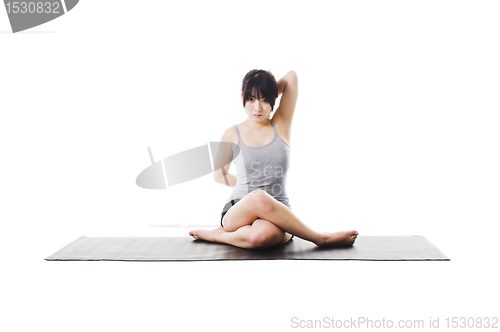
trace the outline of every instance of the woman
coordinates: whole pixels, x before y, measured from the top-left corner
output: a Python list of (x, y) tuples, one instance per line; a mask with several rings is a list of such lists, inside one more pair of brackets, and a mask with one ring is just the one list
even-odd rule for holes
[[(286, 191), (286, 176), (289, 163), (291, 126), (298, 94), (298, 81), (295, 72), (290, 71), (277, 82), (270, 72), (262, 70), (252, 70), (244, 77), (242, 85), (242, 102), (248, 119), (227, 129), (221, 138), (221, 142), (229, 142), (228, 146), (232, 146), (231, 151), (218, 151), (216, 159), (230, 161), (220, 164), (225, 165), (213, 173), (215, 181), (233, 188), (232, 193), (222, 212), (221, 227), (211, 230), (193, 230), (188, 234), (196, 239), (228, 244), (249, 249), (270, 247), (284, 244), (290, 240), (294, 235), (314, 243), (319, 246), (352, 246), (359, 232), (353, 231), (345, 231), (333, 233), (320, 233), (313, 230), (303, 223), (291, 210)], [(237, 169), (237, 177), (228, 173), (233, 158)], [(283, 94), (278, 108), (271, 118), (276, 98)], [(228, 160), (226, 155), (231, 156)]]

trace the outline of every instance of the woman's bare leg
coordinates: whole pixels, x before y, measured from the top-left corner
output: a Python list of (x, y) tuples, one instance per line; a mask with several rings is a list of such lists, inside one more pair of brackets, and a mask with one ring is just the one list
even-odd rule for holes
[(228, 231), (233, 231), (242, 226), (250, 224), (256, 219), (259, 218), (269, 221), (285, 231), (296, 236), (314, 243), (319, 246), (332, 245), (352, 245), (358, 234), (356, 231), (347, 231), (332, 233), (320, 233), (313, 230), (302, 222), (294, 213), (283, 204), (275, 199), (266, 192), (261, 190), (256, 190), (247, 195), (230, 209), (225, 215), (223, 220), (224, 228)]
[(208, 241), (230, 244), (238, 247), (250, 249), (259, 248), (265, 248), (277, 245), (281, 245), (289, 241), (292, 236), (280, 229), (274, 224), (262, 219), (256, 219), (252, 225), (246, 225), (239, 228), (235, 231), (231, 232), (226, 231), (222, 226), (212, 230), (193, 230), (188, 234), (196, 239), (202, 239)]
[[(217, 237), (219, 241), (223, 239), (235, 242), (237, 237), (241, 240), (250, 234), (242, 233), (227, 235), (237, 231), (242, 227), (251, 225), (258, 219), (262, 219), (273, 224), (283, 231), (312, 242), (319, 246), (334, 245), (352, 245), (356, 239), (358, 232), (354, 231), (347, 231), (332, 233), (320, 233), (313, 230), (306, 225), (289, 209), (283, 204), (275, 199), (264, 191), (260, 190), (256, 190), (248, 194), (230, 209), (223, 218), (224, 229), (228, 234), (221, 233), (222, 228), (213, 230), (220, 233)], [(207, 235), (214, 236), (214, 234), (204, 234)], [(189, 235), (193, 236), (192, 231)], [(229, 242), (220, 241), (225, 243)]]

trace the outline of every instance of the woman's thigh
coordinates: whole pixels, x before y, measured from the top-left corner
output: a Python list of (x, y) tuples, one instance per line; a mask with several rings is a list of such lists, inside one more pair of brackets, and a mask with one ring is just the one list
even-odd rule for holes
[(254, 198), (251, 193), (245, 196), (227, 211), (222, 220), (222, 223), (225, 230), (230, 232), (236, 230), (241, 227), (247, 225), (251, 225), (258, 218), (258, 214), (256, 210), (256, 206)]

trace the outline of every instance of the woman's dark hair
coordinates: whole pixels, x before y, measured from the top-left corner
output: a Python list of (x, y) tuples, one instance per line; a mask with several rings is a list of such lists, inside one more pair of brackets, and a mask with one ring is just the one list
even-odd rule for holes
[(267, 99), (271, 106), (272, 111), (273, 110), (275, 102), (278, 96), (278, 86), (275, 78), (270, 71), (260, 70), (254, 69), (247, 73), (244, 78), (242, 84), (243, 106), (245, 106), (246, 102), (250, 99), (253, 92), (257, 91), (258, 96), (254, 96), (258, 98), (263, 97)]

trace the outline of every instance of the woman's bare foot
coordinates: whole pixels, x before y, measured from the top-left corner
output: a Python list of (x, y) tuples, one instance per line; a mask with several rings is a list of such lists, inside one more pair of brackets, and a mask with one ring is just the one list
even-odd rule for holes
[(206, 229), (191, 230), (188, 234), (194, 238), (194, 239), (198, 239), (213, 242), (219, 242), (221, 232), (226, 232), (224, 228), (220, 226), (216, 228), (208, 230)]
[(332, 233), (322, 233), (323, 237), (316, 245), (321, 246), (352, 246), (357, 238), (358, 232), (353, 230), (351, 231), (343, 231)]

